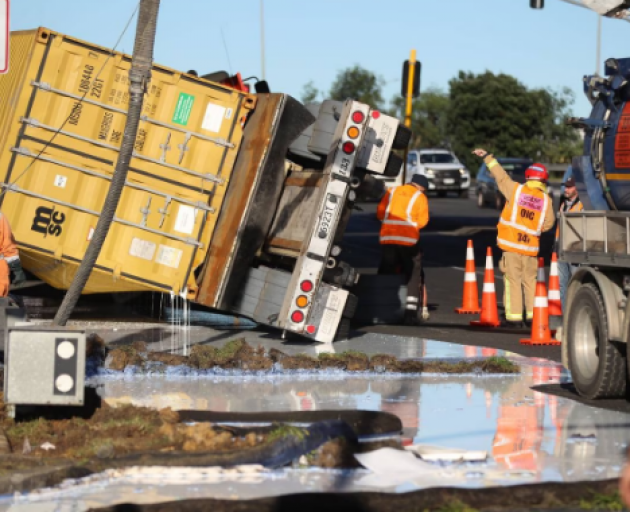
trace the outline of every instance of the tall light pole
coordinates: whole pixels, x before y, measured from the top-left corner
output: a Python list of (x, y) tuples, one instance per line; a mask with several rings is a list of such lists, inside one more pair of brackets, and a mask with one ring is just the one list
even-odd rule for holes
[(261, 44), (261, 80), (265, 81), (265, 49), (264, 26), (264, 0), (260, 0), (260, 22)]
[(601, 49), (602, 27), (602, 16), (599, 14), (597, 14), (598, 19), (597, 34), (596, 58), (596, 67), (595, 74), (599, 76), (599, 71), (601, 68)]

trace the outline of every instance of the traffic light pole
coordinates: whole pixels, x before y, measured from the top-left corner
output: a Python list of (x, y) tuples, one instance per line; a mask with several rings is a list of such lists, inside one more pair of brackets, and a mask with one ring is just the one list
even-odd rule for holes
[[(413, 93), (415, 73), (414, 74), (416, 59), (416, 50), (412, 49), (410, 54), (409, 63), (409, 71), (407, 78), (407, 92), (406, 97), (405, 118), (404, 123), (406, 127), (411, 128), (412, 116), (412, 111)], [(403, 184), (406, 177), (407, 173), (408, 145), (404, 152), (404, 162), (403, 167), (404, 171), (403, 180)]]

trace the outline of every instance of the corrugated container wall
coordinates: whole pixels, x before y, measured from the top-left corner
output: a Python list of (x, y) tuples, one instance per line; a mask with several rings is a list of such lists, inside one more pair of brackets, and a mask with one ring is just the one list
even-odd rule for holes
[[(12, 186), (2, 197), (0, 207), (12, 225), (24, 267), (56, 288), (68, 288), (87, 247), (104, 202), (119, 153), (128, 107), (130, 57), (43, 28), (32, 31), (11, 33), (10, 73), (0, 77), (0, 181)], [(130, 171), (116, 215), (96, 266), (88, 282), (85, 293), (149, 290), (184, 292), (191, 298), (196, 294), (194, 271), (204, 263), (242, 138), (243, 119), (255, 105), (255, 97), (156, 64), (147, 91)]]

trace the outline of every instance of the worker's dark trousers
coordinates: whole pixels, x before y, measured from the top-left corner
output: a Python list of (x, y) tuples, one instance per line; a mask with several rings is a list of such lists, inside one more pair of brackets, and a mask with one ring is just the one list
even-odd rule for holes
[(381, 245), (382, 257), (378, 273), (381, 274), (404, 274), (407, 280), (407, 293), (406, 310), (417, 311), (426, 305), (422, 304), (424, 283), (424, 274), (422, 262), (423, 253), (419, 243), (413, 246), (405, 246), (389, 244), (385, 244)]

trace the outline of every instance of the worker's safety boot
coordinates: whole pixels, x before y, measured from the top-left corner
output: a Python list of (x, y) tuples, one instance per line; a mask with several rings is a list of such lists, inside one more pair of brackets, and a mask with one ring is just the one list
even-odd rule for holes
[(417, 310), (413, 310), (407, 309), (404, 314), (403, 321), (403, 325), (410, 326), (416, 326), (420, 324), (421, 313)]

